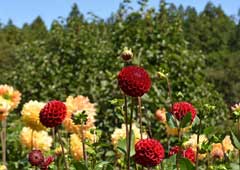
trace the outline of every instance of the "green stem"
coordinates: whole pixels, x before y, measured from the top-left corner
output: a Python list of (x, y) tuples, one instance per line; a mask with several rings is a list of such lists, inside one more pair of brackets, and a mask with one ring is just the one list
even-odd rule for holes
[(4, 120), (2, 120), (2, 127), (1, 136), (2, 150), (2, 159), (3, 165), (7, 166), (6, 155), (6, 129), (7, 123), (6, 119)]
[(170, 102), (170, 107), (172, 107), (172, 97), (171, 84), (167, 76), (166, 79), (168, 87), (168, 95)]
[(68, 164), (66, 158), (65, 157), (64, 144), (62, 140), (61, 135), (59, 131), (60, 130), (55, 129), (56, 133), (57, 131), (58, 137), (58, 138), (62, 151), (63, 158), (64, 162), (65, 170), (69, 170)]
[(83, 155), (86, 167), (87, 167), (87, 155), (85, 145), (85, 139), (83, 125), (83, 120), (81, 123), (81, 137), (82, 143)]
[[(180, 155), (181, 147), (180, 145), (180, 150), (177, 154), (176, 161), (177, 170), (180, 170), (180, 166), (179, 163)], [(181, 129), (182, 128), (178, 127), (178, 143), (182, 142), (181, 141)]]
[(128, 145), (127, 160), (127, 170), (130, 170), (130, 156), (131, 146), (132, 132), (132, 120), (133, 116), (134, 104), (134, 98), (132, 98), (131, 111), (129, 125), (130, 125), (129, 130), (129, 136)]
[(143, 138), (142, 125), (142, 111), (141, 107), (142, 107), (141, 97), (138, 97), (138, 108), (139, 118), (140, 130), (140, 134), (141, 140)]
[[(238, 127), (237, 126), (239, 138), (240, 138), (240, 118), (238, 118), (238, 123), (237, 125)], [(240, 170), (240, 150), (238, 150), (239, 164), (239, 170)]]
[(129, 135), (128, 124), (128, 120), (127, 111), (128, 113), (127, 106), (127, 97), (128, 96), (124, 95), (124, 115), (126, 130), (126, 150), (128, 154), (129, 150), (128, 145)]
[(196, 169), (197, 170), (198, 170), (198, 165), (199, 161), (198, 157), (199, 149), (199, 138), (201, 131), (202, 122), (200, 118), (199, 127), (199, 129), (197, 135), (197, 146), (196, 150), (197, 148), (196, 153), (196, 167), (195, 165)]

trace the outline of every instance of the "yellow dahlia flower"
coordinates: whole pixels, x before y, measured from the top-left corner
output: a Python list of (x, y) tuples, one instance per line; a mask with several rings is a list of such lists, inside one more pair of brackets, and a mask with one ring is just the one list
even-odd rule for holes
[[(187, 148), (189, 147), (193, 148), (197, 148), (197, 134), (192, 134), (189, 140), (183, 143), (183, 146)], [(199, 138), (199, 148), (201, 148), (201, 145), (204, 143), (208, 142), (208, 140), (206, 136), (204, 135), (200, 135)]]
[(27, 103), (25, 103), (21, 112), (22, 116), (22, 119), (25, 124), (32, 129), (38, 131), (47, 129), (46, 128), (46, 127), (42, 125), (39, 118), (39, 114), (42, 108), (44, 107), (45, 103), (40, 102), (36, 101), (30, 101)]
[[(191, 147), (196, 154), (197, 148), (197, 134), (193, 134), (188, 141), (184, 142), (183, 145), (186, 149), (187, 148)], [(200, 135), (199, 138), (199, 148), (201, 149), (202, 144), (208, 141), (207, 137), (204, 135)], [(198, 157), (200, 161), (201, 160), (205, 158), (207, 154), (202, 154), (198, 153)]]
[(49, 151), (52, 144), (52, 137), (50, 137), (46, 131), (34, 131), (30, 128), (28, 127), (24, 127), (21, 132), (20, 135), (20, 141), (22, 145), (23, 145), (29, 149), (34, 148), (34, 149), (38, 149), (42, 151)]
[(233, 146), (229, 135), (225, 136), (225, 137), (222, 142), (222, 144), (224, 148), (225, 153), (226, 152), (235, 150), (234, 149), (234, 146)]
[(10, 111), (16, 108), (20, 102), (21, 98), (21, 93), (19, 91), (15, 90), (14, 89), (13, 87), (6, 85), (0, 85), (0, 101), (5, 100), (9, 102), (10, 106), (9, 112)]
[(77, 134), (76, 134), (71, 134), (70, 137), (70, 150), (72, 155), (75, 160), (80, 160), (84, 157), (83, 156), (82, 142), (80, 138)]
[(4, 165), (0, 165), (0, 170), (7, 170), (7, 167)]
[[(126, 137), (126, 125), (124, 124), (122, 124), (121, 128), (116, 128), (112, 135), (111, 136), (112, 143), (114, 147), (117, 147), (118, 142), (122, 139), (125, 139)], [(141, 139), (140, 130), (136, 125), (136, 124), (133, 123), (132, 125), (132, 129), (134, 133), (135, 139), (134, 138), (134, 143), (136, 143)], [(145, 133), (143, 133), (143, 139), (147, 138), (147, 134)]]
[(85, 125), (83, 125), (84, 130), (87, 130), (93, 127), (94, 127), (95, 118), (94, 117), (96, 114), (95, 104), (91, 103), (88, 98), (89, 97), (79, 96), (78, 96), (74, 98), (73, 96), (69, 96), (66, 100), (67, 111), (67, 115), (63, 123), (65, 127), (69, 132), (73, 132), (78, 134), (80, 133), (81, 125), (77, 125), (73, 123), (72, 117), (77, 115), (85, 111), (85, 112), (87, 116), (87, 120)]

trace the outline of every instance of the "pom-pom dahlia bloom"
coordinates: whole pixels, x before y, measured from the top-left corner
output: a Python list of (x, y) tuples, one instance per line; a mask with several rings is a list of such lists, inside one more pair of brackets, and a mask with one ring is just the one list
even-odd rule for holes
[(143, 139), (139, 141), (135, 144), (135, 152), (134, 159), (136, 163), (141, 165), (145, 167), (152, 167), (158, 165), (164, 158), (164, 149), (160, 142), (154, 139), (149, 139)]
[(126, 94), (133, 97), (140, 97), (149, 91), (151, 86), (151, 80), (148, 74), (143, 68), (136, 66), (127, 66), (122, 69), (118, 75), (118, 84), (122, 91)]
[(175, 146), (171, 148), (168, 155), (171, 156), (175, 154), (179, 154), (177, 153), (181, 154), (181, 156), (187, 159), (193, 163), (195, 163), (195, 159), (196, 161), (195, 156), (196, 158), (195, 154), (196, 155), (193, 149), (191, 148), (189, 148), (185, 149), (185, 150), (178, 146)]
[[(122, 124), (121, 128), (116, 128), (111, 136), (111, 140), (114, 147), (116, 148), (118, 143), (121, 139), (125, 139), (126, 137), (126, 124)], [(134, 122), (132, 125), (132, 130), (134, 134), (134, 143), (136, 143), (141, 139), (140, 130), (136, 125)], [(143, 133), (143, 139), (147, 138), (147, 134), (145, 133)]]
[(88, 98), (89, 97), (80, 96), (80, 95), (76, 97), (70, 96), (67, 98), (65, 103), (67, 108), (67, 115), (63, 123), (65, 128), (70, 132), (75, 132), (73, 133), (79, 134), (80, 133), (81, 125), (77, 124), (75, 124), (72, 118), (72, 117), (77, 116), (77, 115), (83, 113), (84, 111), (87, 116), (87, 120), (85, 124), (86, 125), (83, 125), (84, 130), (87, 130), (91, 128), (94, 128), (95, 117), (96, 113), (95, 104), (91, 103)]
[(39, 150), (32, 150), (28, 155), (28, 160), (32, 166), (40, 166), (40, 164), (44, 161), (44, 157), (41, 151)]
[(62, 124), (62, 123), (65, 118), (67, 113), (67, 109), (64, 103), (60, 101), (54, 100), (49, 102), (44, 106), (45, 107), (41, 109), (40, 114), (40, 121), (45, 127), (49, 127), (50, 128), (55, 127)]
[(49, 151), (52, 144), (52, 137), (50, 137), (46, 131), (34, 131), (30, 128), (28, 127), (24, 127), (20, 133), (20, 140), (21, 144), (28, 148), (29, 149), (33, 148), (36, 149), (43, 151)]
[(54, 157), (52, 156), (48, 156), (50, 157), (44, 158), (44, 160), (40, 165), (40, 169), (43, 170), (48, 170), (48, 166), (54, 161)]
[(39, 115), (41, 110), (44, 106), (45, 104), (41, 102), (35, 101), (29, 101), (29, 102), (24, 104), (23, 107), (22, 112), (21, 110), (22, 119), (25, 124), (32, 129), (38, 131), (47, 129), (46, 128), (46, 127), (42, 125), (41, 121), (40, 123)]
[(193, 121), (197, 113), (196, 110), (193, 105), (187, 102), (177, 102), (173, 104), (171, 112), (174, 116), (176, 119), (180, 120), (189, 113), (191, 113), (191, 121)]

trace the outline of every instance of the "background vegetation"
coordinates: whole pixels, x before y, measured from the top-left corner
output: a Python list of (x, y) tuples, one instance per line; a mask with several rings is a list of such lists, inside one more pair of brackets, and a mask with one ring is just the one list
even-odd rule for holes
[[(26, 24), (21, 28), (16, 27), (10, 19), (7, 25), (0, 24), (0, 84), (11, 84), (22, 93), (22, 104), (32, 99), (43, 101), (54, 99), (65, 100), (67, 96), (80, 94), (90, 97), (91, 101), (97, 103), (98, 112), (97, 121), (97, 126), (106, 131), (112, 132), (115, 126), (120, 126), (123, 121), (121, 116), (110, 101), (116, 98), (122, 98), (117, 86), (116, 75), (124, 65), (119, 55), (125, 46), (132, 48), (134, 55), (134, 63), (139, 64), (148, 70), (151, 76), (153, 83), (150, 93), (142, 98), (146, 112), (149, 117), (154, 117), (154, 113), (157, 108), (169, 105), (166, 82), (157, 77), (157, 72), (163, 70), (169, 75), (173, 93), (173, 101), (189, 101), (200, 109), (206, 104), (215, 106), (215, 110), (209, 114), (203, 123), (213, 125), (222, 133), (221, 129), (225, 129), (232, 122), (226, 121), (229, 116), (229, 109), (232, 104), (239, 102), (240, 86), (240, 71), (239, 67), (240, 59), (240, 18), (226, 15), (220, 6), (216, 6), (210, 2), (206, 4), (204, 10), (198, 13), (194, 7), (175, 6), (162, 0), (159, 4), (159, 10), (152, 8), (146, 8), (147, 0), (140, 0), (138, 10), (132, 10), (127, 0), (120, 5), (119, 9), (106, 20), (99, 18), (92, 13), (87, 21), (75, 3), (67, 19), (54, 20), (48, 30), (40, 16), (35, 19), (31, 24)], [(161, 128), (152, 120), (153, 131), (157, 131)], [(103, 135), (102, 140), (110, 140), (110, 132)], [(8, 145), (16, 143), (13, 139)], [(156, 137), (161, 138), (161, 134)], [(16, 114), (20, 115), (20, 111)]]

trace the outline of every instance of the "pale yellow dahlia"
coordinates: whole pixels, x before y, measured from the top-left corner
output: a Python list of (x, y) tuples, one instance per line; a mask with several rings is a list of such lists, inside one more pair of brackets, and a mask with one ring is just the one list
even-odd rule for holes
[(95, 118), (94, 118), (96, 114), (95, 104), (91, 103), (88, 98), (89, 97), (79, 96), (78, 96), (74, 98), (73, 96), (69, 96), (66, 100), (67, 111), (67, 115), (63, 123), (65, 127), (69, 132), (73, 132), (78, 134), (80, 133), (81, 125), (76, 125), (71, 118), (83, 112), (87, 115), (87, 120), (85, 125), (83, 125), (84, 130), (87, 130), (94, 127)]
[(71, 134), (70, 137), (70, 150), (72, 155), (75, 160), (80, 160), (84, 157), (83, 156), (82, 142), (80, 138), (77, 134), (76, 134)]
[[(184, 142), (183, 145), (186, 149), (187, 148), (191, 147), (196, 154), (197, 148), (197, 134), (193, 134), (188, 141)], [(202, 144), (208, 142), (208, 140), (206, 136), (204, 135), (200, 135), (199, 138), (199, 149), (201, 149)], [(202, 154), (198, 153), (198, 157), (200, 161), (201, 160), (205, 158), (207, 154)]]
[(52, 144), (52, 137), (50, 137), (46, 131), (34, 131), (30, 128), (28, 127), (24, 127), (21, 132), (20, 135), (20, 140), (21, 144), (28, 148), (28, 149), (32, 149), (32, 148), (41, 150), (42, 151), (49, 151)]
[(16, 108), (20, 102), (21, 98), (21, 93), (19, 91), (15, 90), (14, 89), (13, 87), (6, 85), (0, 85), (0, 100), (4, 99), (5, 100), (9, 101), (10, 107), (9, 111), (10, 111)]
[(225, 153), (226, 152), (235, 150), (234, 149), (234, 146), (233, 146), (229, 135), (225, 136), (225, 137), (222, 142), (222, 144), (224, 148)]
[(7, 167), (4, 165), (0, 165), (0, 170), (7, 170)]
[[(189, 147), (193, 148), (197, 148), (197, 134), (192, 134), (189, 140), (183, 143), (183, 146), (187, 148)], [(208, 140), (206, 136), (204, 135), (199, 135), (199, 147), (201, 150), (201, 145), (204, 143), (208, 142)]]
[(46, 130), (46, 127), (42, 125), (41, 121), (40, 123), (39, 115), (42, 108), (44, 107), (45, 103), (40, 102), (36, 101), (30, 101), (27, 103), (25, 103), (21, 112), (23, 121), (26, 125), (27, 126), (34, 130), (38, 131), (42, 130)]
[[(125, 139), (126, 137), (126, 125), (124, 124), (122, 124), (121, 128), (116, 128), (112, 135), (111, 136), (111, 140), (114, 147), (117, 147), (118, 142), (122, 139)], [(134, 138), (134, 143), (136, 143), (141, 139), (140, 130), (136, 125), (136, 124), (133, 123), (132, 126), (132, 131), (133, 129), (135, 140)], [(146, 139), (147, 138), (147, 134), (145, 133), (143, 133), (143, 139)]]

